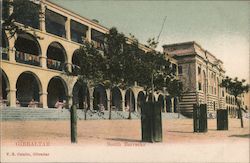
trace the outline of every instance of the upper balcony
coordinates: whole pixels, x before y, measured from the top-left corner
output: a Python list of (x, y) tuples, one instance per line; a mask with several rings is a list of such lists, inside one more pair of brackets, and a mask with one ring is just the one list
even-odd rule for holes
[(16, 62), (33, 65), (36, 66), (42, 66), (40, 65), (40, 61), (41, 51), (40, 46), (35, 37), (30, 34), (26, 33), (21, 33), (23, 34), (18, 34), (15, 43), (14, 48), (15, 46), (15, 58)]
[(66, 70), (66, 66), (67, 56), (66, 52), (64, 48), (60, 43), (56, 42), (52, 42), (49, 46), (47, 50), (47, 66), (50, 70), (51, 69), (62, 71)]

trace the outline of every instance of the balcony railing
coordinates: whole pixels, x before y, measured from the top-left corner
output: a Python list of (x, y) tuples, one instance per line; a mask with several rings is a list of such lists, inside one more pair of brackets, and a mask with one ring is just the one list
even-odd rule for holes
[(59, 61), (51, 59), (47, 59), (47, 67), (50, 69), (59, 70), (60, 71), (64, 70), (65, 64)]
[(2, 54), (1, 59), (5, 60), (9, 60), (8, 51), (10, 49), (6, 48), (1, 48), (1, 56)]
[(37, 55), (30, 54), (22, 52), (16, 51), (15, 52), (15, 58), (17, 62), (27, 64), (38, 66), (40, 66), (40, 57)]

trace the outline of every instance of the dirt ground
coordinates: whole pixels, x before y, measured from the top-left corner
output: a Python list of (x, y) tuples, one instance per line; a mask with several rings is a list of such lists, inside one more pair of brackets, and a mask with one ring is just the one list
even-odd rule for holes
[[(244, 119), (244, 128), (240, 128), (240, 119), (229, 119), (229, 131), (216, 131), (216, 119), (212, 119), (208, 120), (208, 133), (193, 133), (193, 123), (192, 119), (176, 119), (174, 120), (163, 120), (163, 143), (171, 144), (172, 143), (197, 143), (236, 142), (240, 142), (244, 141), (249, 143), (250, 138), (249, 119)], [(1, 121), (1, 129), (2, 145), (13, 146), (20, 142), (48, 142), (49, 144), (58, 146), (63, 145), (70, 145), (70, 121)], [(103, 145), (110, 145), (114, 146), (120, 143), (129, 142), (127, 143), (141, 144), (141, 127), (140, 120), (87, 120), (89, 121), (80, 120), (77, 127), (78, 133), (78, 145), (88, 144)]]

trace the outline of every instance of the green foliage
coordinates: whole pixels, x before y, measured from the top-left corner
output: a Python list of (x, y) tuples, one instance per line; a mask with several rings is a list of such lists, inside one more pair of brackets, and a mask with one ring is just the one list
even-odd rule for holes
[(105, 39), (105, 54), (104, 52), (105, 58), (105, 65), (106, 65), (105, 69), (103, 69), (104, 78), (106, 87), (112, 87), (122, 82), (123, 76), (122, 72), (124, 68), (123, 57), (124, 59), (124, 50), (123, 50), (126, 43), (126, 40), (124, 35), (118, 32), (116, 28), (111, 28), (108, 34), (106, 34)]
[(97, 84), (103, 81), (103, 69), (104, 71), (106, 67), (105, 63), (105, 59), (103, 55), (94, 47), (94, 45), (88, 42), (86, 42), (85, 45), (80, 47), (76, 52), (77, 59), (80, 61), (79, 64), (79, 70), (78, 74), (79, 76), (79, 80), (81, 80), (85, 83), (88, 83)]
[[(22, 30), (17, 24), (16, 26), (16, 22), (18, 22), (22, 23), (26, 25), (24, 28), (26, 28), (29, 26), (38, 27), (39, 23), (39, 5), (33, 3), (28, 0), (15, 0), (12, 2), (7, 1), (9, 0), (3, 0), (3, 18), (2, 29), (5, 30), (9, 31), (12, 38), (16, 33), (21, 32), (23, 32), (23, 28)], [(9, 7), (10, 7), (12, 6), (14, 7), (14, 11), (11, 15), (7, 14), (9, 13)]]
[(237, 97), (242, 94), (246, 92), (248, 92), (249, 88), (249, 85), (248, 84), (244, 84), (246, 81), (244, 79), (241, 81), (238, 80), (238, 78), (233, 79), (227, 76), (224, 80), (223, 78), (221, 85), (220, 83), (220, 86), (226, 88), (229, 92), (230, 94), (235, 96), (236, 97)]

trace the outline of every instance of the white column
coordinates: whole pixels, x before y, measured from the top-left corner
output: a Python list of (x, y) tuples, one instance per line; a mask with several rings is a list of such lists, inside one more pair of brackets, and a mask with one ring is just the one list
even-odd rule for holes
[(134, 95), (135, 101), (135, 112), (138, 112), (137, 99), (137, 95)]
[(48, 108), (47, 101), (47, 97), (48, 93), (46, 92), (41, 92), (39, 93), (40, 95), (40, 101), (42, 104), (43, 109), (44, 108)]
[(8, 91), (8, 97), (7, 98), (9, 102), (9, 105), (12, 107), (16, 107), (16, 89), (11, 89), (6, 91)]
[(70, 18), (67, 18), (66, 22), (65, 23), (66, 37), (66, 39), (71, 40), (70, 27)]
[[(9, 61), (13, 63), (15, 63), (16, 62), (15, 57), (15, 47), (14, 49), (15, 43), (15, 39), (17, 35), (13, 36), (15, 37), (11, 37), (8, 41), (9, 41), (9, 49), (8, 53)], [(9, 34), (8, 33), (7, 37), (11, 36)]]
[(110, 110), (112, 108), (110, 106), (111, 102), (110, 97), (111, 93), (110, 89), (108, 89), (106, 90), (107, 100), (107, 110)]
[(69, 110), (73, 104), (73, 96), (72, 95), (68, 95), (67, 98), (67, 104)]
[(45, 5), (43, 1), (43, 0), (41, 2), (40, 8), (39, 19), (40, 30), (44, 32), (46, 32), (45, 21)]
[(171, 98), (171, 106), (172, 104), (171, 109), (172, 114), (174, 111), (174, 98)]
[(88, 29), (86, 33), (86, 40), (89, 42), (91, 42), (91, 27), (88, 27)]

